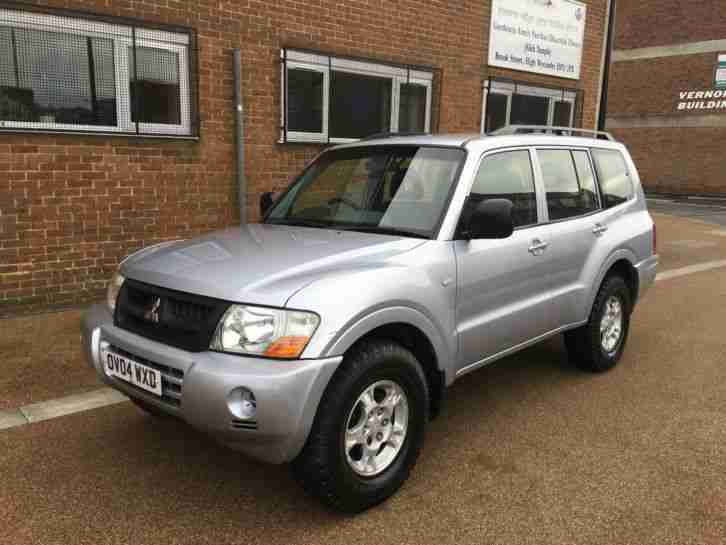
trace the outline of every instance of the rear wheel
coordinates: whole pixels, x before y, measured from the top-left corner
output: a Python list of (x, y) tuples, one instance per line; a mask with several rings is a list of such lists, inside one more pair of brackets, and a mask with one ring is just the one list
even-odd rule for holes
[(628, 334), (632, 307), (630, 290), (622, 277), (615, 275), (606, 278), (600, 288), (592, 308), (589, 320), (584, 326), (565, 333), (565, 342), (570, 359), (581, 369), (593, 372), (604, 372), (615, 366), (620, 359), (624, 350)]
[(377, 340), (363, 342), (351, 351), (333, 377), (319, 405), (313, 426), (303, 451), (293, 463), (293, 473), (308, 492), (335, 510), (352, 513), (360, 512), (387, 499), (402, 486), (414, 466), (423, 442), (429, 407), (428, 388), (421, 366), (411, 352), (392, 341)]

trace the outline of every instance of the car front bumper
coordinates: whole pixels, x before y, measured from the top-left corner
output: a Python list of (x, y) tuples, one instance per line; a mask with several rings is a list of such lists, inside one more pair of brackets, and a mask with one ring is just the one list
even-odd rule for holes
[[(225, 354), (211, 351), (192, 353), (162, 344), (114, 326), (112, 316), (105, 305), (98, 304), (91, 307), (82, 318), (82, 334), (85, 357), (104, 383), (131, 397), (139, 399), (183, 420), (234, 449), (266, 462), (279, 463), (290, 461), (300, 452), (308, 436), (319, 402), (332, 375), (342, 360), (342, 356), (325, 359), (282, 361)], [(132, 359), (162, 370), (162, 374), (175, 384), (175, 390), (161, 397), (106, 374), (101, 359), (102, 346), (126, 352)], [(254, 392), (257, 406), (256, 418), (248, 420), (238, 419), (230, 409), (231, 392), (240, 386)]]

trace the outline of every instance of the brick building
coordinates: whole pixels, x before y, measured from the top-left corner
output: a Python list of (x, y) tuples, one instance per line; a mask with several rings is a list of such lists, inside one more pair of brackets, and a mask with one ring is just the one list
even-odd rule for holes
[(233, 50), (241, 50), (246, 218), (256, 220), (259, 193), (284, 185), (324, 146), (382, 131), (476, 132), (509, 123), (554, 123), (594, 128), (598, 115), (609, 0), (489, 0), (446, 2), (395, 1), (251, 0), (245, 2), (197, 0), (57, 0), (23, 3), (0, 1), (0, 316), (78, 304), (99, 298), (120, 259), (137, 248), (167, 239), (184, 238), (239, 222)]
[(726, 10), (723, 0), (694, 0), (687, 2), (672, 0), (642, 0), (638, 2), (617, 1), (614, 44), (607, 109), (607, 127), (628, 144), (640, 169), (646, 190), (677, 194), (723, 194), (726, 190), (726, 157), (722, 145), (726, 138)]

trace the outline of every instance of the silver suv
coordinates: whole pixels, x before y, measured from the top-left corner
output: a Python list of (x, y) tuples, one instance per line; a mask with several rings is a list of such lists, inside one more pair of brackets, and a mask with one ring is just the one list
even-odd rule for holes
[(139, 250), (124, 260), (109, 284), (107, 302), (92, 307), (85, 315), (82, 328), (87, 359), (105, 383), (125, 393), (138, 407), (155, 416), (176, 416), (235, 449), (270, 463), (289, 462), (304, 488), (334, 509), (355, 513), (385, 500), (403, 484), (418, 458), (428, 420), (439, 412), (446, 387), (470, 372), (549, 337), (563, 332), (570, 360), (585, 371), (603, 372), (615, 366), (624, 351), (633, 306), (655, 279), (657, 261), (654, 224), (648, 212), (635, 166), (625, 146), (610, 139), (573, 137), (573, 130), (523, 134), (511, 128), (495, 136), (383, 136), (333, 148), (320, 155), (275, 201), (263, 194), (264, 220), (190, 240), (167, 242)]

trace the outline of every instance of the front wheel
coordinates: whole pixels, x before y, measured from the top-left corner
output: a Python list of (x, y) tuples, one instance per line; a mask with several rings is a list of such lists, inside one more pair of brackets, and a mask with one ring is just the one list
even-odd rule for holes
[(600, 288), (592, 308), (588, 323), (581, 327), (565, 333), (565, 343), (570, 359), (581, 369), (593, 372), (604, 372), (615, 366), (622, 356), (628, 336), (632, 306), (630, 291), (623, 278), (614, 275), (606, 278)]
[(365, 341), (351, 351), (333, 377), (320, 403), (311, 432), (303, 450), (293, 463), (293, 473), (308, 492), (335, 510), (352, 513), (360, 512), (385, 500), (397, 491), (406, 480), (416, 461), (423, 442), (429, 407), (428, 388), (421, 366), (411, 352), (393, 341)]

